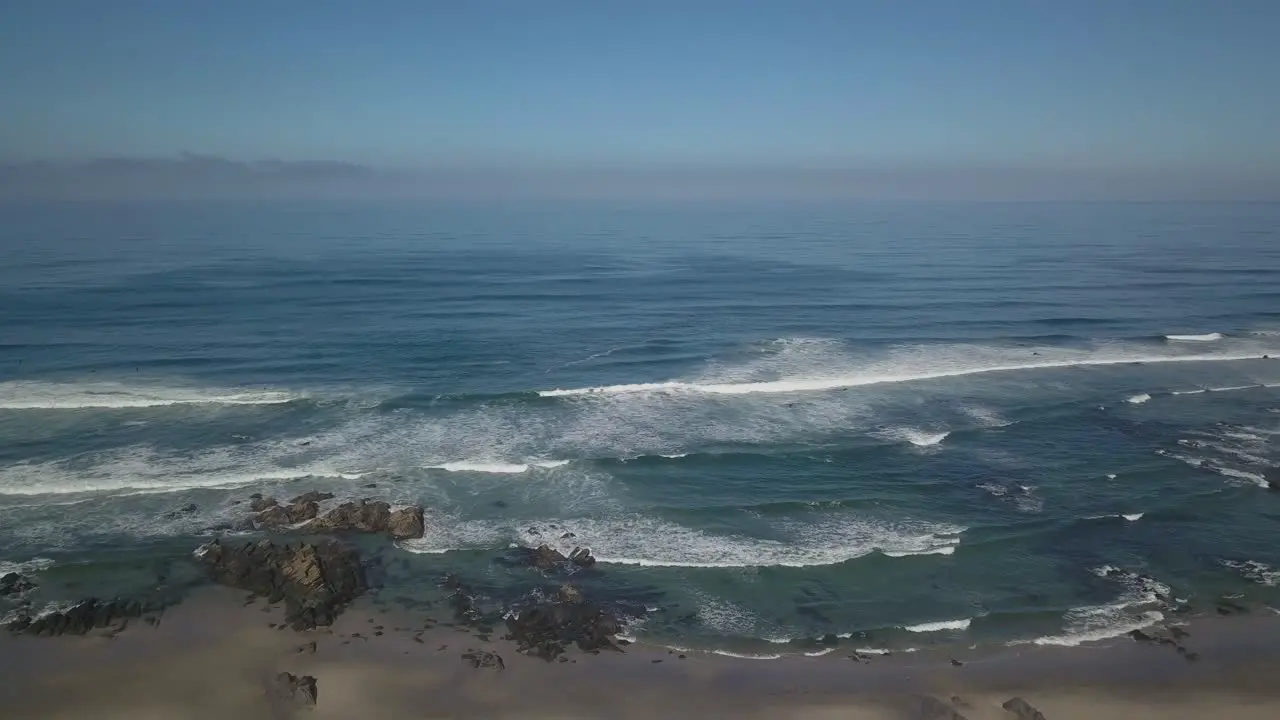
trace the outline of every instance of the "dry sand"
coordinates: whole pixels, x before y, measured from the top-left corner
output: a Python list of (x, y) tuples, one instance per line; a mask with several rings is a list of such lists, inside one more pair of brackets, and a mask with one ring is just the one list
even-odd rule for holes
[[(1016, 694), (1029, 700), (1048, 720), (1280, 719), (1280, 617), (1213, 618), (1191, 624), (1188, 644), (1202, 659), (1191, 663), (1168, 648), (1143, 645), (1124, 639), (1100, 646), (1072, 648), (1019, 647), (958, 653), (938, 650), (853, 662), (843, 648), (823, 657), (757, 661), (702, 654), (679, 655), (661, 648), (632, 645), (625, 654), (586, 655), (573, 651), (568, 662), (551, 663), (519, 655), (503, 640), (480, 641), (476, 636), (446, 627), (420, 632), (422, 619), (404, 611), (378, 611), (362, 604), (346, 612), (333, 629), (300, 633), (267, 627), (281, 620), (280, 610), (244, 602), (244, 593), (211, 587), (166, 612), (156, 628), (137, 623), (116, 636), (40, 638), (17, 636), (0, 637), (0, 718), (136, 720), (255, 720), (259, 718), (369, 719), (430, 718), (556, 719), (575, 718), (785, 718), (867, 720), (939, 717), (919, 712), (922, 694), (939, 699), (970, 720), (1017, 720), (999, 705)], [(268, 690), (278, 672), (315, 676), (319, 700), (312, 708), (273, 698)], [(504, 657), (505, 670), (473, 668), (459, 658), (468, 649), (491, 649)]]

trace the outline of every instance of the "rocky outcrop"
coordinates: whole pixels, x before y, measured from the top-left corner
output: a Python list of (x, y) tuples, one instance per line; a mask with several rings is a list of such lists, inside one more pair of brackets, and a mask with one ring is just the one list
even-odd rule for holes
[(395, 509), (387, 502), (364, 500), (343, 503), (321, 515), (319, 504), (334, 497), (332, 493), (312, 491), (293, 498), (285, 505), (273, 498), (256, 494), (251, 496), (250, 509), (253, 513), (252, 522), (256, 528), (277, 530), (286, 528), (312, 533), (344, 532), (363, 533), (384, 533), (395, 539), (409, 539), (422, 537), (425, 528), (423, 511), (420, 507), (412, 506)]
[(10, 622), (7, 627), (12, 631), (35, 635), (52, 636), (68, 634), (83, 635), (95, 629), (113, 626), (141, 616), (149, 609), (141, 601), (117, 599), (105, 602), (91, 597), (63, 610), (47, 612), (35, 617), (25, 616)]
[(1045, 716), (1021, 697), (1015, 696), (1002, 704), (1002, 707), (1007, 711), (1014, 714), (1020, 720), (1047, 720)]
[(311, 676), (296, 676), (287, 672), (282, 672), (276, 676), (268, 691), (269, 695), (275, 704), (284, 706), (293, 705), (307, 707), (316, 705), (318, 698), (317, 680)]
[(292, 628), (300, 630), (331, 624), (343, 607), (368, 589), (364, 568), (355, 550), (335, 540), (289, 545), (278, 545), (266, 540), (233, 544), (216, 540), (199, 548), (195, 554), (214, 580), (221, 584), (250, 591), (265, 597), (271, 602), (284, 602), (286, 611), (286, 620)]
[(602, 649), (621, 650), (616, 644), (614, 637), (621, 629), (616, 617), (585, 599), (579, 591), (571, 586), (562, 586), (554, 601), (545, 601), (534, 598), (507, 617), (508, 638), (515, 641), (519, 652), (548, 660), (554, 660), (572, 644), (585, 651), (597, 651)]
[(474, 668), (478, 669), (483, 668), (500, 670), (505, 669), (505, 663), (501, 656), (494, 652), (482, 650), (469, 650), (461, 655), (462, 661)]
[(1274, 490), (1280, 490), (1280, 467), (1269, 467), (1264, 470), (1264, 478), (1269, 489)]
[(587, 548), (575, 547), (568, 556), (553, 548), (548, 545), (543, 544), (534, 549), (522, 548), (517, 550), (517, 563), (531, 566), (546, 572), (564, 569), (581, 568), (590, 568), (596, 563), (596, 559)]
[(35, 588), (35, 584), (24, 576), (16, 572), (11, 572), (0, 575), (0, 597), (7, 597), (21, 594)]
[(909, 717), (920, 720), (968, 720), (965, 716), (961, 714), (951, 705), (932, 696), (922, 695), (911, 699), (910, 705), (907, 709)]

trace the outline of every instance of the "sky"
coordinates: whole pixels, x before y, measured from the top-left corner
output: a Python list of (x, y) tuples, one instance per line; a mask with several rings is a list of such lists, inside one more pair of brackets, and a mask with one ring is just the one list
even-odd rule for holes
[(1280, 3), (1275, 0), (348, 0), (6, 0), (0, 14), (0, 193), (59, 173), (58, 187), (102, 186), (122, 171), (137, 187), (191, 183), (198, 194), (233, 176), (286, 184), (325, 178), (326, 187), (503, 189), (632, 192), (684, 186), (722, 191), (892, 193), (930, 197), (969, 192), (1061, 194), (1280, 196)]

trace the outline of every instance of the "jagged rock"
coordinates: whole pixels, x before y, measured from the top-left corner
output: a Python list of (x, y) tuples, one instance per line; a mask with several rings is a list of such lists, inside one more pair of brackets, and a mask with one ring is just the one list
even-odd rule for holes
[(474, 668), (488, 668), (501, 670), (505, 668), (505, 664), (501, 656), (494, 652), (490, 651), (469, 651), (462, 654), (461, 658), (463, 662), (469, 664)]
[(316, 503), (331, 499), (334, 497), (333, 493), (315, 491), (310, 491), (294, 498), (289, 502), (294, 505), (309, 502)]
[(593, 566), (596, 562), (596, 560), (588, 548), (582, 548), (576, 547), (571, 552), (568, 559), (577, 566), (585, 568)]
[(313, 519), (317, 516), (319, 509), (316, 502), (308, 500), (287, 505), (272, 505), (259, 512), (255, 519), (257, 527), (274, 528), (279, 528), (293, 525)]
[(615, 644), (614, 636), (621, 630), (617, 618), (581, 597), (573, 602), (554, 601), (556, 602), (535, 601), (507, 616), (508, 638), (516, 642), (518, 651), (551, 661), (563, 652), (568, 645), (575, 644), (584, 651), (596, 651), (602, 649), (622, 650)]
[(1263, 470), (1264, 478), (1267, 483), (1268, 488), (1272, 490), (1280, 490), (1280, 467), (1270, 467)]
[(115, 599), (110, 601), (100, 601), (93, 597), (80, 602), (65, 610), (50, 612), (34, 618), (28, 616), (20, 617), (7, 625), (11, 631), (44, 636), (53, 636), (67, 634), (83, 635), (96, 628), (104, 628), (127, 619), (141, 616), (148, 609), (141, 602), (134, 600)]
[(362, 500), (342, 504), (310, 522), (303, 529), (310, 532), (321, 532), (332, 531), (341, 532), (386, 533), (397, 539), (407, 539), (421, 537), (424, 531), (423, 512), (421, 508), (414, 506), (399, 509), (393, 512), (389, 504), (381, 501)]
[(393, 539), (409, 539), (422, 537), (425, 530), (423, 512), (422, 508), (415, 506), (411, 506), (391, 511), (386, 531)]
[(251, 496), (250, 509), (253, 512), (258, 513), (270, 507), (278, 505), (278, 503), (274, 498), (268, 497), (264, 497), (259, 494), (255, 493), (255, 496)]
[(35, 588), (35, 584), (25, 577), (16, 572), (10, 572), (0, 576), (0, 597), (5, 597), (20, 594)]
[(579, 589), (569, 584), (564, 584), (559, 589), (557, 595), (557, 600), (562, 603), (569, 604), (574, 604), (584, 602), (584, 597)]
[(277, 545), (267, 540), (237, 544), (225, 544), (215, 540), (197, 549), (196, 556), (216, 582), (267, 597), (270, 602), (285, 602), (286, 619), (294, 629), (306, 629), (330, 624), (343, 607), (368, 589), (364, 568), (355, 550), (334, 540), (295, 545)]
[(275, 680), (269, 691), (273, 698), (279, 701), (305, 706), (314, 706), (318, 699), (318, 690), (316, 678), (309, 676), (296, 676), (287, 672), (282, 672), (276, 676)]
[(1001, 705), (1007, 711), (1016, 715), (1019, 720), (1046, 720), (1045, 716), (1025, 700), (1020, 697), (1013, 697)]
[(531, 552), (528, 559), (529, 563), (538, 569), (546, 571), (555, 569), (559, 565), (566, 562), (568, 558), (557, 550), (547, 545), (541, 545)]

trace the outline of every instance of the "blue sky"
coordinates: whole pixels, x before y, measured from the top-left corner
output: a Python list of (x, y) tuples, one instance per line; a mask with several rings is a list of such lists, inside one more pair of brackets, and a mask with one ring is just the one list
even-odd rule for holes
[(779, 167), (872, 168), (908, 171), (1019, 168), (1244, 176), (1280, 174), (1280, 1), (1267, 0), (373, 0), (342, 2), (325, 0), (11, 0), (0, 5), (0, 161), (173, 156), (187, 151), (238, 159), (333, 160), (385, 167)]

